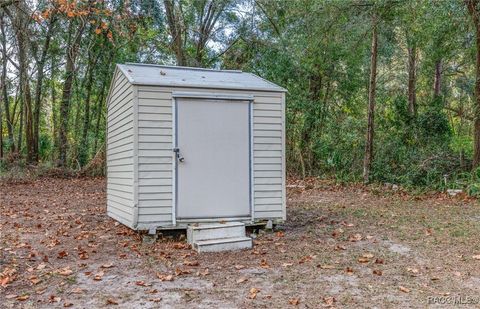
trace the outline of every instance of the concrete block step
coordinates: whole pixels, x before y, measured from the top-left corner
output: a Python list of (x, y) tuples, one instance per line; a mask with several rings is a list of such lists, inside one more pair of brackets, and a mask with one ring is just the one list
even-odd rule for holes
[(193, 248), (197, 250), (199, 253), (206, 252), (215, 252), (236, 250), (252, 248), (252, 239), (248, 237), (232, 237), (228, 238), (224, 238), (205, 240), (198, 241), (193, 244)]
[(188, 243), (192, 244), (198, 241), (217, 239), (223, 238), (238, 237), (245, 237), (245, 224), (240, 222), (228, 222), (226, 223), (204, 224), (195, 225), (191, 225), (187, 227), (187, 239)]

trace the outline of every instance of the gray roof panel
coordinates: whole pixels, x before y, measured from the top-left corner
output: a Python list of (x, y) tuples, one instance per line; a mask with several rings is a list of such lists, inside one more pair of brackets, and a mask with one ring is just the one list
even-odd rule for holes
[(287, 90), (258, 76), (246, 72), (231, 70), (220, 70), (197, 68), (174, 66), (168, 66), (145, 64), (127, 63), (125, 64), (117, 64), (117, 66), (125, 75), (132, 84), (139, 85), (165, 86), (180, 87), (208, 88), (250, 90), (282, 92), (286, 92)]

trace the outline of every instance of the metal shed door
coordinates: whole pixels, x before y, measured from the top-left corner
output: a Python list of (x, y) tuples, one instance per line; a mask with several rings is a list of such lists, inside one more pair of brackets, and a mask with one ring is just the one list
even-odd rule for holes
[(250, 217), (250, 107), (248, 101), (237, 101), (194, 99), (180, 99), (176, 100), (176, 144), (178, 153), (177, 157), (176, 184), (176, 210), (178, 219), (246, 217)]

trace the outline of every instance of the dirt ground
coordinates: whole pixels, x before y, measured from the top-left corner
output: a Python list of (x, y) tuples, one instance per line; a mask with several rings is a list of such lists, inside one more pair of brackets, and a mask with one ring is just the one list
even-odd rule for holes
[(449, 197), (443, 194), (412, 196), (384, 188), (342, 187), (320, 182), (290, 182), (288, 196), (288, 221), (273, 232), (261, 232), (256, 236), (253, 249), (238, 252), (197, 254), (182, 241), (166, 237), (152, 244), (143, 241), (140, 236), (105, 215), (105, 179), (60, 179), (48, 178), (20, 184), (0, 184), (0, 308), (104, 308), (258, 308), (314, 308), (325, 307), (348, 308), (423, 308), (428, 307), (448, 308), (460, 303), (480, 307), (480, 208), (478, 202), (463, 196)]

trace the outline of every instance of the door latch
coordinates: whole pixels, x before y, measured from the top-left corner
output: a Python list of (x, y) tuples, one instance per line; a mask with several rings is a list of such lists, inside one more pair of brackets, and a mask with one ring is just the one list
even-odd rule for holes
[(183, 156), (181, 156), (180, 151), (181, 150), (177, 147), (173, 148), (173, 150), (174, 154), (175, 152), (176, 157), (179, 162), (184, 162), (184, 160), (185, 160)]

